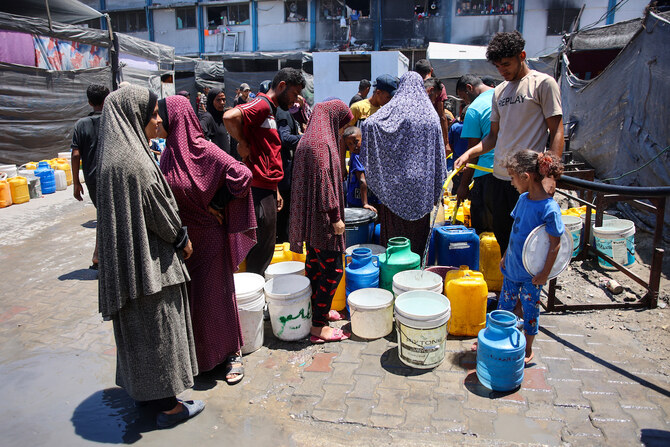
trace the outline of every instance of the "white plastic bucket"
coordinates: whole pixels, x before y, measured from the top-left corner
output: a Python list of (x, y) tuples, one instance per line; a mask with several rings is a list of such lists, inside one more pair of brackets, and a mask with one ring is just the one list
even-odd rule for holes
[(445, 348), (448, 329), (448, 321), (451, 314), (449, 300), (440, 293), (428, 291), (408, 291), (397, 297), (395, 301), (395, 313), (398, 343), (398, 351), (399, 359), (405, 364), (411, 367), (421, 369), (431, 369), (442, 363), (445, 357)]
[(35, 170), (21, 169), (19, 170), (18, 171), (18, 175), (26, 178), (27, 179), (33, 179), (37, 178), (35, 174)]
[(264, 275), (267, 282), (268, 281), (279, 276), (288, 275), (305, 275), (305, 263), (298, 261), (285, 261), (269, 265), (266, 270)]
[(55, 170), (55, 174), (56, 188), (57, 191), (66, 190), (67, 188), (67, 182), (66, 175), (65, 171), (61, 170)]
[(310, 332), (312, 322), (311, 299), (311, 288), (309, 279), (305, 276), (295, 275), (283, 275), (269, 280), (264, 287), (267, 300), (271, 323), (274, 335), (281, 340), (290, 341), (305, 338)]
[(347, 299), (349, 307), (352, 332), (357, 336), (364, 339), (378, 339), (390, 334), (393, 328), (393, 303), (394, 297), (392, 293), (386, 290), (377, 288), (362, 288), (354, 291), (350, 293)]
[[(594, 227), (595, 247), (603, 253), (609, 256), (618, 263), (625, 266), (629, 266), (635, 262), (635, 246), (634, 242), (635, 226), (632, 221), (623, 219), (612, 219), (614, 220), (603, 221), (603, 226), (599, 227)], [(614, 268), (611, 264), (599, 257), (598, 260), (600, 266), (606, 268)]]
[[(595, 226), (595, 217), (596, 215), (595, 210), (592, 212), (591, 225), (591, 231), (589, 243), (591, 246), (595, 246), (594, 234), (593, 230)], [(584, 238), (584, 230), (586, 222), (586, 213), (580, 213), (580, 217), (582, 221), (582, 228), (581, 237)], [(603, 213), (603, 226), (605, 221), (613, 220), (617, 219), (616, 217), (608, 214)]]
[(13, 164), (3, 164), (5, 165), (0, 165), (0, 173), (4, 172), (5, 173), (7, 174), (7, 178), (10, 178), (15, 177), (18, 175), (17, 170), (17, 166)]
[(234, 280), (237, 303), (243, 340), (244, 343), (241, 349), (242, 354), (248, 354), (262, 348), (264, 337), (264, 326), (263, 311), (265, 304), (264, 288), (265, 282), (263, 277), (257, 274), (244, 272), (234, 274)]
[(406, 292), (414, 290), (425, 290), (440, 293), (443, 289), (443, 279), (439, 274), (425, 270), (408, 270), (394, 274), (392, 289), (396, 297), (397, 297)]
[(562, 220), (564, 224), (566, 232), (570, 233), (573, 243), (573, 248), (572, 257), (576, 256), (581, 250), (580, 242), (581, 242), (583, 222), (582, 219), (576, 216), (568, 215), (563, 215)]

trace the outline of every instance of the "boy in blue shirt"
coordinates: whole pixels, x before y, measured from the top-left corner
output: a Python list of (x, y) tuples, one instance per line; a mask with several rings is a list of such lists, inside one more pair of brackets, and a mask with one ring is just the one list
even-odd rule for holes
[(361, 163), (359, 157), (362, 136), (360, 128), (352, 126), (345, 129), (343, 134), (343, 138), (346, 148), (350, 152), (349, 167), (349, 175), (347, 185), (347, 205), (350, 207), (366, 208), (376, 213), (377, 211), (373, 205), (378, 204), (378, 199), (368, 189), (365, 177), (365, 168)]

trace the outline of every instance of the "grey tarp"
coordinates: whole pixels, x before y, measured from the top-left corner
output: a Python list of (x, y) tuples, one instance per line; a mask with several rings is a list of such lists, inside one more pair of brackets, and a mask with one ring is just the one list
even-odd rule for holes
[(69, 150), (72, 136), (73, 127), (77, 119), (86, 116), (91, 110), (86, 97), (86, 89), (90, 83), (104, 84), (111, 89), (112, 74), (111, 67), (88, 69), (73, 71), (50, 71), (33, 67), (26, 67), (0, 63), (0, 163), (22, 164), (22, 163), (56, 157), (57, 153)]
[[(87, 86), (92, 83), (104, 84), (111, 89), (112, 77), (112, 66), (72, 71), (55, 71), (7, 63), (0, 63), (0, 163), (8, 163), (17, 164), (55, 157), (58, 152), (67, 151), (70, 145), (73, 127), (76, 120), (88, 114), (91, 110), (85, 94)], [(95, 29), (89, 29), (53, 22), (51, 30), (44, 19), (20, 16), (0, 12), (0, 30), (16, 31), (39, 35), (49, 36), (110, 48), (109, 32)]]
[(195, 84), (198, 90), (202, 91), (205, 87), (216, 88), (221, 88), (224, 83), (224, 77), (226, 72), (221, 61), (216, 61), (196, 60), (194, 66)]
[[(589, 81), (579, 79), (571, 73), (567, 56), (562, 54), (561, 93), (565, 122), (575, 126), (571, 140), (571, 148), (594, 168), (599, 179), (613, 178), (634, 170), (656, 156), (670, 145), (670, 128), (666, 111), (670, 100), (670, 59), (667, 55), (667, 46), (670, 41), (670, 13), (658, 14), (650, 12), (637, 31), (618, 55), (601, 74)], [(611, 180), (613, 184), (637, 186), (670, 186), (670, 152), (666, 152), (650, 164), (636, 172), (617, 180)], [(670, 214), (670, 208), (666, 208), (666, 222)]]
[(145, 40), (121, 33), (114, 33), (118, 40), (119, 58), (119, 80), (146, 87), (150, 89), (160, 97), (174, 94), (174, 91), (163, 91), (161, 84), (161, 76), (167, 74), (174, 75), (174, 48), (170, 46)]
[[(4, 0), (0, 2), (0, 11), (8, 13), (41, 18), (47, 20), (50, 15), (52, 21), (69, 24), (77, 23), (101, 17), (101, 13), (77, 0)], [(47, 15), (47, 4), (49, 13)]]

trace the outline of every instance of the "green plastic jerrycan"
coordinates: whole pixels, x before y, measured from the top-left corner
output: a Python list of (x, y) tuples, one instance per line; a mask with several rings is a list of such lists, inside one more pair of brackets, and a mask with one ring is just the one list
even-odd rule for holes
[(419, 255), (410, 251), (410, 240), (404, 237), (395, 237), (388, 240), (386, 253), (379, 255), (380, 275), (380, 287), (387, 290), (392, 291), (393, 278), (396, 273), (408, 270), (415, 270), (420, 268), (420, 263), (421, 259)]

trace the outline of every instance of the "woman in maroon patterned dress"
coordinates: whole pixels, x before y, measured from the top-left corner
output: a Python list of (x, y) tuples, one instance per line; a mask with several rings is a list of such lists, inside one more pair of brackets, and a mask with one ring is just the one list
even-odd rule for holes
[(353, 118), (349, 109), (341, 100), (332, 100), (317, 104), (314, 109), (307, 128), (297, 147), (293, 164), (293, 173), (291, 193), (291, 215), (289, 237), (292, 251), (301, 253), (304, 240), (307, 246), (307, 253), (305, 269), (312, 286), (312, 324), (310, 340), (314, 343), (345, 340), (351, 335), (328, 326), (329, 312), (336, 289), (343, 274), (342, 256), (345, 249), (344, 232), (344, 198), (340, 166), (338, 138), (340, 130)]
[[(190, 274), (189, 295), (197, 359), (200, 371), (207, 371), (226, 361), (226, 382), (237, 383), (244, 377), (240, 349), (243, 343), (234, 287), (233, 274), (255, 242), (256, 221), (250, 192), (251, 172), (247, 167), (204, 138), (199, 122), (188, 100), (181, 96), (171, 96), (159, 102), (159, 109), (167, 135), (166, 148), (161, 158), (160, 167), (175, 196), (179, 209), (179, 214), (198, 253), (190, 257), (186, 263)], [(212, 209), (210, 205), (217, 191), (225, 193), (226, 204), (220, 213)]]

